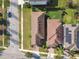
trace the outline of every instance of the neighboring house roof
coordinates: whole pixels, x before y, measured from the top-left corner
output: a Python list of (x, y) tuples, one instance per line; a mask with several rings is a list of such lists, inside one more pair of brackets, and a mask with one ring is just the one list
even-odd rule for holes
[(30, 4), (33, 5), (46, 5), (48, 0), (30, 0)]
[(32, 45), (35, 44), (36, 44), (36, 38), (38, 31), (38, 18), (45, 12), (32, 12), (31, 19), (31, 28), (32, 38), (31, 39), (32, 43), (31, 41)]
[(78, 24), (74, 25), (70, 24), (66, 24), (62, 26), (64, 26), (64, 47), (67, 48), (75, 50), (74, 49), (74, 48), (77, 49), (79, 49), (79, 44), (78, 46), (79, 40), (79, 25)]
[(49, 19), (51, 20), (47, 20), (47, 42), (48, 46), (53, 45), (51, 46), (55, 45), (56, 41), (57, 40), (58, 40), (56, 31), (57, 29), (61, 24), (62, 23), (58, 20), (54, 19)]

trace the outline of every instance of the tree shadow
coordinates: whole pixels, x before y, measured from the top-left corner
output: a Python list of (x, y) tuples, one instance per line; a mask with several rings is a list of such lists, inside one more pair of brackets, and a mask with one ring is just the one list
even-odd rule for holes
[(10, 24), (10, 22), (9, 21), (2, 18), (1, 20), (0, 18), (0, 25), (9, 26)]
[(64, 10), (62, 8), (47, 8), (47, 11), (55, 11)]
[(4, 35), (3, 34), (7, 36), (10, 36), (10, 33), (7, 31), (7, 27), (11, 24), (9, 22), (9, 21), (2, 18), (0, 20), (0, 25), (4, 27), (6, 27), (5, 29), (0, 30), (0, 35)]
[(18, 19), (18, 17), (16, 16), (12, 13), (12, 17), (16, 19), (17, 21)]
[(36, 36), (36, 44), (41, 47), (45, 48), (46, 47), (47, 35), (47, 20), (48, 16), (46, 15), (44, 16), (45, 18), (41, 20), (41, 18), (40, 20), (41, 16), (43, 16), (42, 14), (40, 17), (39, 15), (38, 22), (38, 32)]
[(14, 34), (18, 35), (18, 31), (17, 33), (16, 31), (9, 28), (8, 27), (8, 32), (10, 32)]
[(0, 30), (0, 35), (4, 35), (3, 34), (7, 36), (11, 36), (9, 32), (5, 29), (6, 30)]
[(18, 41), (12, 38), (10, 38), (10, 42), (11, 40), (14, 44), (18, 44)]
[(57, 27), (56, 31), (57, 37), (58, 38), (57, 43), (59, 44), (63, 44), (63, 39), (64, 39), (63, 35), (64, 35), (63, 29), (63, 25), (61, 24)]

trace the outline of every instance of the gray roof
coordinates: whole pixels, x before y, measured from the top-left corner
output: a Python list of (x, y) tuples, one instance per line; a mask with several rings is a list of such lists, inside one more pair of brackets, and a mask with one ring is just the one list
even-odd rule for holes
[(32, 1), (48, 1), (46, 0), (29, 0)]
[(33, 5), (46, 5), (48, 0), (30, 0), (30, 4)]

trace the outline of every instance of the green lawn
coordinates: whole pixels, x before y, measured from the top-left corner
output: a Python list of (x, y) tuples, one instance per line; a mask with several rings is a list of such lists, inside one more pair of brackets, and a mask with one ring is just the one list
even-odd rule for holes
[(9, 39), (10, 41), (9, 36), (5, 36), (4, 39), (4, 46), (7, 47), (9, 46)]
[(8, 0), (4, 0), (4, 17), (6, 20), (7, 16), (7, 8), (10, 4), (10, 1)]
[(2, 46), (2, 36), (0, 36), (0, 46)]
[(0, 0), (0, 8), (2, 5), (2, 0)]
[(40, 47), (39, 50), (41, 52), (46, 52), (47, 48)]
[[(5, 6), (9, 6), (9, 0), (4, 0), (4, 1)], [(2, 6), (2, 2), (3, 0), (0, 0), (0, 6)]]
[(23, 48), (26, 49), (30, 49), (31, 43), (31, 8), (24, 7), (23, 10), (23, 14), (24, 12), (23, 16), (24, 20), (22, 21), (24, 22), (23, 25), (23, 36), (24, 34), (23, 39), (24, 39), (23, 42)]
[(21, 48), (21, 6), (19, 6), (19, 48)]
[(4, 48), (0, 48), (0, 52), (6, 49), (4, 49)]
[[(4, 45), (6, 47), (10, 46), (9, 45), (9, 37), (8, 36), (4, 36)], [(3, 44), (3, 39), (2, 41), (3, 37), (3, 36), (0, 36), (0, 46), (2, 46)]]
[(50, 19), (61, 19), (61, 11), (48, 11), (47, 15), (48, 15)]

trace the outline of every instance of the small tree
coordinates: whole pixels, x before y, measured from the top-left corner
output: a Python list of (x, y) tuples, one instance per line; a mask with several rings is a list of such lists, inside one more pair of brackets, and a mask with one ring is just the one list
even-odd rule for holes
[(66, 8), (67, 6), (67, 0), (58, 0), (58, 7), (61, 8)]
[(24, 5), (24, 7), (32, 8), (31, 7), (31, 5), (30, 4), (26, 2)]
[(77, 8), (79, 4), (79, 1), (77, 0), (69, 0), (68, 3), (69, 8)]

